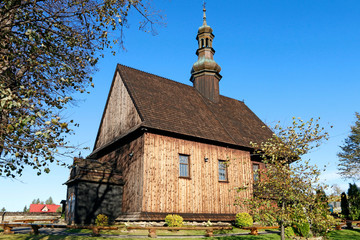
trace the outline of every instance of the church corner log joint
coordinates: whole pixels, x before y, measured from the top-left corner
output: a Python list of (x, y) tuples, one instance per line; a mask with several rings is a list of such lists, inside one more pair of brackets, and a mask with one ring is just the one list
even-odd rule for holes
[[(203, 16), (203, 24), (197, 31), (198, 48), (196, 52), (198, 59), (192, 66), (190, 80), (194, 86), (182, 84), (171, 80), (122, 65), (117, 65), (96, 138), (93, 152), (85, 159), (75, 158), (69, 180), (65, 183), (68, 187), (67, 198), (66, 218), (69, 223), (84, 224), (93, 224), (98, 214), (106, 214), (110, 221), (123, 220), (141, 220), (156, 221), (163, 220), (167, 214), (174, 213), (181, 215), (185, 220), (204, 221), (232, 221), (243, 206), (233, 204), (251, 196), (253, 183), (257, 179), (256, 170), (264, 167), (259, 158), (255, 158), (250, 142), (263, 142), (272, 136), (272, 132), (243, 102), (220, 95), (219, 86), (221, 67), (214, 61), (213, 36), (211, 27), (207, 25), (205, 6)], [(234, 189), (245, 185), (249, 186), (246, 191), (238, 192)]]

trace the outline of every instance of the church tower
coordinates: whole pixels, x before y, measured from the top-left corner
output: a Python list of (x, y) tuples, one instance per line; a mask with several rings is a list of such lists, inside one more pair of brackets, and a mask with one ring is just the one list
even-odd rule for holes
[(203, 96), (212, 101), (216, 103), (219, 101), (219, 82), (222, 77), (220, 74), (221, 68), (214, 60), (213, 58), (215, 51), (212, 47), (214, 36), (212, 32), (213, 31), (211, 27), (207, 25), (206, 18), (206, 11), (205, 4), (204, 2), (203, 13), (203, 25), (198, 29), (198, 33), (196, 38), (198, 42), (198, 48), (196, 52), (198, 59), (193, 65), (191, 72), (191, 76), (190, 80), (193, 84), (194, 88), (198, 90)]

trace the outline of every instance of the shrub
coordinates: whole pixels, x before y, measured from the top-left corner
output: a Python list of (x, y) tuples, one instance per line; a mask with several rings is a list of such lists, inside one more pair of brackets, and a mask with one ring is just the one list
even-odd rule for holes
[(310, 224), (307, 222), (303, 222), (301, 223), (297, 223), (293, 224), (295, 225), (295, 231), (297, 235), (304, 237), (306, 237), (306, 238), (310, 236)]
[(332, 227), (336, 225), (336, 221), (332, 216), (328, 215), (327, 215), (320, 219), (316, 219), (316, 221), (313, 221), (311, 225), (311, 230), (314, 236), (324, 236), (328, 231), (328, 230), (332, 229)]
[(210, 222), (210, 218), (205, 224), (206, 227), (211, 227), (213, 225), (211, 221)]
[(96, 226), (107, 226), (108, 224), (108, 218), (107, 216), (103, 214), (99, 214), (96, 219), (95, 222)]
[(182, 227), (183, 225), (183, 218), (181, 216), (174, 214), (170, 214), (166, 216), (165, 221), (169, 227)]
[(344, 191), (341, 195), (341, 214), (345, 217), (343, 218), (348, 218), (349, 216), (349, 205), (346, 193)]
[(285, 236), (288, 238), (293, 238), (291, 237), (295, 236), (294, 230), (293, 227), (286, 227), (285, 230)]
[(249, 227), (253, 225), (253, 218), (247, 213), (238, 213), (237, 215), (236, 213), (235, 225), (239, 227)]

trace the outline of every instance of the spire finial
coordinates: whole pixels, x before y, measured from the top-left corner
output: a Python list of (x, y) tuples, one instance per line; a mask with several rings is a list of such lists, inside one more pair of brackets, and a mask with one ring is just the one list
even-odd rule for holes
[(203, 25), (206, 26), (207, 25), (206, 18), (206, 1), (204, 0), (203, 5)]

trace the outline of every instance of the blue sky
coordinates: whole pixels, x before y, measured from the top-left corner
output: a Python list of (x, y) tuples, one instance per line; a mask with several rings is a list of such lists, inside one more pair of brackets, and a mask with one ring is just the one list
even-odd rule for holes
[[(323, 175), (329, 185), (337, 183), (346, 191), (349, 180), (344, 181), (336, 174), (338, 161), (336, 154), (355, 121), (354, 113), (360, 110), (360, 0), (294, 0), (290, 1), (270, 0), (239, 0), (223, 1), (207, 0), (207, 23), (213, 28), (215, 37), (213, 46), (216, 51), (215, 60), (222, 68), (220, 86), (220, 94), (244, 101), (266, 124), (274, 125), (279, 121), (285, 125), (290, 124), (293, 116), (307, 120), (311, 117), (320, 117), (322, 125), (329, 128), (330, 139), (320, 147), (305, 157), (320, 166), (329, 165)], [(166, 27), (157, 27), (158, 35), (154, 36), (138, 30), (139, 17), (134, 11), (129, 20), (130, 28), (125, 30), (125, 43), (126, 51), (119, 51), (115, 57), (108, 53), (101, 59), (94, 77), (95, 88), (91, 89), (91, 93), (78, 96), (81, 100), (74, 106), (67, 109), (66, 115), (81, 125), (76, 130), (76, 135), (68, 139), (74, 144), (82, 144), (92, 149), (112, 79), (116, 64), (119, 63), (190, 85), (190, 69), (197, 58), (195, 54), (197, 46), (195, 39), (198, 27), (202, 24), (202, 0), (196, 0), (158, 0), (153, 2), (154, 8), (161, 9), (166, 16)], [(69, 169), (53, 166), (52, 171), (39, 177), (31, 169), (27, 169), (23, 176), (16, 180), (0, 178), (0, 189), (2, 193), (0, 200), (0, 208), (4, 207), (9, 211), (20, 211), (35, 198), (45, 200), (50, 196), (58, 203), (66, 197), (66, 187), (62, 184), (68, 179)], [(82, 151), (82, 156), (90, 153)]]

